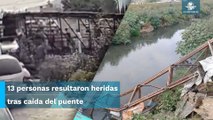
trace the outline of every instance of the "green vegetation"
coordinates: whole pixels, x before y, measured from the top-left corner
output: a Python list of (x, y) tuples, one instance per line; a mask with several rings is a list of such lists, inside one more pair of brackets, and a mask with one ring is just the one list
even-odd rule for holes
[(188, 71), (188, 67), (178, 67), (180, 68), (176, 68), (176, 70), (174, 72), (173, 80), (175, 81), (180, 79), (181, 78), (185, 75), (186, 75)]
[(193, 50), (208, 40), (212, 38), (213, 38), (213, 17), (207, 20), (200, 20), (196, 22), (195, 22), (189, 27), (186, 30), (183, 34), (182, 38), (184, 39), (178, 43), (177, 53), (180, 53), (181, 55), (185, 55)]
[(158, 96), (157, 100), (158, 102), (158, 106), (151, 112), (150, 113), (141, 115), (142, 114), (135, 114), (133, 118), (133, 120), (157, 120), (155, 119), (162, 120), (168, 120), (166, 119), (173, 120), (179, 120), (179, 119), (174, 113), (177, 108), (176, 107), (179, 101), (180, 101), (181, 90), (180, 88), (176, 88), (172, 90), (169, 90), (165, 92), (159, 96)]
[[(156, 97), (155, 101), (159, 102), (158, 103), (158, 106), (153, 110), (147, 114), (142, 114), (144, 115), (138, 114), (134, 115), (134, 116), (133, 120), (157, 120), (155, 119), (164, 120), (183, 120), (179, 118), (175, 115), (175, 111), (177, 110), (178, 103), (180, 100), (181, 90), (181, 86), (176, 88), (169, 90), (165, 92), (157, 97)], [(182, 77), (187, 71), (187, 69), (185, 68), (179, 68), (174, 72), (174, 76), (173, 79), (176, 80)]]
[(73, 81), (71, 80), (76, 80), (87, 81), (93, 79), (93, 78), (95, 74), (95, 72), (89, 72), (81, 70), (78, 70), (78, 71), (73, 74), (72, 74), (71, 78), (68, 79), (70, 80)]
[[(182, 15), (179, 4), (174, 4), (172, 7), (168, 4), (161, 4), (159, 9), (156, 4), (149, 4), (149, 6), (145, 5), (142, 8), (137, 5), (130, 5), (129, 9), (124, 18), (125, 24), (130, 26), (131, 28), (128, 36), (133, 37), (138, 35), (136, 34), (132, 34), (136, 29), (140, 31), (140, 27), (146, 24), (146, 23), (150, 23), (156, 30), (161, 27), (168, 26), (180, 23), (180, 22), (192, 20), (193, 22), (186, 30), (183, 34), (183, 40), (178, 43), (177, 52), (181, 54), (181, 55), (185, 55), (190, 52), (197, 47), (213, 37), (213, 14), (212, 16), (213, 10), (213, 0), (206, 0), (202, 2), (202, 7), (201, 14), (193, 16), (186, 15)], [(134, 115), (133, 120), (156, 120), (154, 119), (163, 120), (183, 120), (174, 115), (177, 108), (177, 105), (180, 100), (180, 95), (181, 91), (180, 87), (172, 90), (169, 90), (157, 97), (158, 105), (153, 111), (147, 114), (142, 114), (144, 115), (138, 114)], [(186, 73), (187, 68), (180, 68), (175, 71), (174, 80), (178, 79)], [(120, 36), (120, 33), (116, 33), (116, 37), (114, 39), (115, 44), (124, 44), (128, 41), (128, 43), (132, 41), (127, 39), (127, 38), (120, 40), (116, 43), (117, 39), (117, 36)], [(127, 17), (133, 16), (134, 20)], [(121, 26), (124, 25), (122, 21)], [(195, 115), (192, 119), (196, 118)]]
[[(176, 3), (172, 4), (168, 3), (147, 3), (140, 5), (131, 4), (128, 9), (118, 29), (114, 38), (113, 39), (113, 44), (126, 44), (131, 42), (130, 38), (133, 37), (137, 37), (141, 35), (140, 31), (143, 26), (149, 24), (155, 29), (157, 29), (161, 27), (169, 26), (180, 23), (185, 21), (189, 21), (193, 18), (198, 17), (203, 17), (209, 15), (210, 15), (211, 11), (213, 8), (210, 4), (213, 4), (212, 0), (207, 0), (202, 4), (202, 8), (200, 16), (188, 15), (183, 15), (181, 9), (181, 3)], [(128, 31), (122, 28), (127, 28), (123, 26), (128, 26), (131, 28)], [(124, 34), (129, 34), (127, 35), (122, 35)]]
[(167, 111), (174, 112), (176, 109), (177, 102), (180, 100), (181, 90), (178, 88), (177, 88), (173, 90), (170, 90), (166, 92), (159, 97), (159, 99), (160, 97), (159, 102), (160, 100), (159, 105), (156, 109), (158, 111), (163, 112)]
[(204, 8), (201, 12), (201, 14), (209, 15), (207, 16), (209, 17), (204, 19), (200, 19), (198, 20), (193, 22), (186, 30), (183, 34), (183, 40), (178, 43), (177, 52), (178, 53), (182, 55), (185, 55), (193, 50), (205, 42), (212, 38), (213, 38), (213, 13), (213, 1), (211, 0), (206, 0), (203, 4)]
[(175, 113), (169, 112), (171, 113), (166, 112), (168, 113), (161, 113), (153, 115), (154, 114), (147, 114), (143, 116), (141, 115), (135, 115), (133, 119), (134, 120), (184, 120), (180, 118), (178, 118), (178, 117), (173, 114)]
[(130, 37), (130, 29), (129, 31), (130, 27), (129, 25), (126, 21), (122, 21), (122, 26), (120, 26), (116, 33), (116, 34), (120, 34), (119, 35), (115, 35), (113, 39), (115, 40), (113, 40), (114, 44), (118, 44), (122, 43), (126, 44), (131, 42), (130, 39), (131, 35)]

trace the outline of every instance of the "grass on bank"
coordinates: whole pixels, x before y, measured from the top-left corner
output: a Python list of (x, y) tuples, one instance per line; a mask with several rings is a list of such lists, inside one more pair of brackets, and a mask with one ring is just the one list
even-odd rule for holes
[[(178, 43), (177, 52), (181, 54), (181, 55), (185, 55), (197, 47), (213, 37), (213, 0), (202, 0), (201, 9), (201, 15), (182, 15), (181, 9), (181, 5), (177, 3), (172, 6), (168, 3), (156, 4), (132, 5), (131, 4), (114, 38), (113, 43), (116, 44), (126, 44), (131, 42), (131, 37), (136, 37), (140, 35), (141, 26), (146, 23), (150, 23), (156, 30), (161, 27), (168, 26), (180, 23), (180, 22), (192, 20), (192, 24), (187, 28), (183, 34), (183, 40)], [(180, 99), (180, 88), (176, 88), (176, 89), (166, 92), (159, 96), (159, 106), (152, 112), (148, 114), (144, 115), (134, 115), (133, 120), (152, 120), (156, 119), (163, 120), (167, 119), (176, 120), (182, 120), (176, 116), (175, 116), (174, 112), (177, 108), (177, 103)], [(187, 69), (177, 71), (180, 72), (175, 75), (175, 79), (180, 78), (178, 74), (183, 75)], [(129, 29), (121, 29), (124, 26)], [(129, 34), (122, 34), (124, 32)]]
[(204, 0), (206, 1), (202, 1), (201, 9), (201, 13), (199, 16), (197, 15), (183, 15), (181, 9), (182, 9), (181, 4), (182, 3), (176, 3), (172, 4), (168, 3), (146, 3), (138, 5), (134, 4), (129, 5), (129, 7), (116, 33), (116, 34), (113, 39), (113, 44), (126, 44), (131, 43), (131, 38), (133, 37), (137, 37), (141, 35), (140, 31), (142, 27), (146, 24), (150, 24), (155, 28), (153, 29), (157, 29), (161, 27), (169, 26), (180, 23), (185, 21), (189, 21), (193, 18), (199, 18), (197, 17), (203, 18), (202, 17), (210, 15), (213, 9), (213, 1), (211, 0)]
[[(182, 119), (175, 115), (175, 112), (178, 108), (178, 104), (181, 99), (180, 98), (182, 87), (180, 86), (171, 90), (167, 90), (167, 91), (161, 94), (154, 99), (158, 104), (154, 110), (153, 110), (147, 114), (136, 114), (133, 116), (133, 120), (157, 120), (155, 119), (162, 120), (182, 120)], [(175, 71), (174, 72), (173, 80), (177, 80), (184, 76), (187, 71), (187, 69), (185, 68), (181, 68)]]
[(182, 41), (178, 42), (177, 53), (182, 54), (180, 55), (185, 55), (192, 51), (193, 50), (207, 41), (213, 38), (213, 18), (211, 15), (210, 18), (202, 20), (199, 20), (193, 23), (187, 28), (186, 29), (182, 36)]

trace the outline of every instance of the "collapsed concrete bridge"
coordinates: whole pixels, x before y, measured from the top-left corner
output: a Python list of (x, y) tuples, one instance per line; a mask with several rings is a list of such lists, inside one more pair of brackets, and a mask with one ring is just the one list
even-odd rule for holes
[[(121, 21), (123, 14), (117, 13), (84, 12), (73, 12), (34, 12), (12, 13), (4, 13), (2, 19), (3, 31), (3, 35), (0, 39), (2, 41), (9, 37), (11, 40), (11, 35), (18, 42), (19, 48), (16, 52), (11, 54), (24, 63), (28, 70), (35, 76), (41, 79), (55, 79), (53, 80), (66, 79), (64, 80), (70, 79), (75, 72), (84, 71), (88, 71), (95, 72), (96, 67), (103, 57), (106, 50), (110, 44), (113, 36)], [(58, 68), (58, 66), (61, 66), (62, 70), (58, 71), (54, 68)], [(49, 73), (44, 72), (42, 71), (48, 71)], [(90, 64), (86, 62), (92, 62)]]

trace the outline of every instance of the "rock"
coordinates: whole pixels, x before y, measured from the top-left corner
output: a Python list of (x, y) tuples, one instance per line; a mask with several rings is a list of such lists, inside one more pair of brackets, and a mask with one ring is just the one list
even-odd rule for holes
[(143, 33), (148, 33), (153, 31), (154, 29), (154, 27), (149, 23), (148, 23), (144, 25), (143, 26), (140, 32)]
[(197, 93), (195, 97), (195, 106), (194, 104), (195, 108), (198, 108), (202, 103), (203, 98), (204, 99), (206, 95), (201, 93)]
[(196, 93), (192, 92), (188, 92), (188, 103), (189, 101), (192, 105), (195, 101), (194, 102), (195, 98)]
[(199, 108), (193, 110), (197, 113), (198, 114), (205, 120), (212, 120), (213, 118), (213, 98), (211, 97), (207, 97), (203, 99), (202, 104)]
[(180, 105), (176, 111), (177, 112), (177, 116), (180, 116), (182, 118), (187, 118), (190, 114), (194, 112), (194, 109), (199, 107), (202, 103), (202, 101), (205, 97), (206, 95), (202, 93), (188, 92), (184, 97), (182, 101), (181, 100)]
[(194, 105), (189, 102), (186, 102), (186, 105), (185, 103), (184, 107), (181, 112), (180, 116), (181, 118), (185, 118), (190, 115), (193, 111), (195, 107), (194, 106)]
[(209, 96), (213, 96), (213, 82), (208, 82), (206, 85), (206, 89), (208, 97)]

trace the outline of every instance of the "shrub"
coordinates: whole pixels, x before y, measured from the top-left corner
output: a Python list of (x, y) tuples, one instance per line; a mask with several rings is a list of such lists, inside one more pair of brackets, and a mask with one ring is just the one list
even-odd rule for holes
[(172, 112), (176, 110), (176, 106), (178, 101), (180, 100), (181, 90), (177, 88), (176, 89), (167, 91), (160, 96), (160, 101), (159, 105), (158, 110), (162, 112), (163, 111), (167, 111), (168, 113), (168, 111)]
[[(126, 44), (131, 42), (130, 39), (130, 37), (137, 37), (141, 35), (140, 31), (142, 24), (140, 23), (150, 23), (154, 28), (155, 29), (159, 28), (161, 26), (163, 13), (169, 14), (173, 14), (175, 10), (171, 11), (173, 10), (169, 11), (168, 9), (172, 9), (169, 4), (166, 3), (162, 5), (164, 6), (157, 4), (137, 5), (130, 5), (121, 23), (113, 40), (113, 44)], [(168, 19), (165, 21), (169, 23), (172, 20), (171, 24), (172, 22), (176, 20), (172, 15), (170, 15)], [(179, 4), (176, 5), (179, 6)], [(128, 35), (123, 35), (126, 34)]]
[(136, 114), (133, 116), (133, 120), (157, 120), (155, 119), (162, 120), (180, 120), (182, 119), (177, 119), (179, 118), (174, 115), (174, 111), (176, 110), (177, 103), (180, 101), (181, 89), (179, 88), (175, 88), (177, 89), (169, 90), (165, 92), (159, 96), (158, 97), (159, 105), (153, 110), (155, 111), (152, 111), (147, 114), (148, 113), (144, 114)]
[(75, 80), (79, 80), (84, 81), (93, 79), (93, 78), (95, 74), (96, 73), (84, 71), (83, 70), (79, 70), (77, 71), (71, 75), (72, 76), (68, 79), (71, 81)]
[(146, 119), (148, 118), (143, 115), (139, 114), (135, 114), (132, 119), (133, 120), (148, 120)]
[(185, 55), (193, 50), (197, 47), (204, 43), (205, 42), (213, 37), (212, 29), (213, 25), (212, 26), (213, 19), (209, 20), (211, 21), (203, 20), (193, 23), (190, 27), (189, 26), (183, 34), (182, 39), (183, 37), (183, 40), (179, 42), (178, 41), (177, 53), (182, 54), (180, 55)]
[[(193, 19), (194, 15), (183, 15), (181, 9), (181, 4), (179, 3), (175, 3), (171, 5), (170, 3), (163, 3), (159, 4), (151, 3), (146, 3), (141, 5), (137, 5), (131, 4), (128, 8), (128, 10), (125, 15), (123, 21), (125, 21), (125, 25), (122, 25), (118, 28), (119, 34), (116, 34), (113, 43), (116, 44), (125, 44), (131, 42), (129, 37), (136, 37), (140, 35), (140, 29), (142, 24), (140, 23), (150, 23), (154, 28), (155, 29), (160, 28), (158, 27), (168, 26), (179, 23), (183, 21), (189, 21), (192, 17)], [(213, 7), (212, 0), (205, 0), (207, 1), (202, 1), (201, 17), (206, 16), (211, 14)], [(128, 33), (127, 38), (123, 37), (126, 36), (122, 34), (122, 31), (126, 33)], [(124, 31), (124, 28), (128, 28), (129, 27), (129, 32), (125, 29)], [(118, 35), (123, 35), (121, 36), (116, 36)], [(128, 26), (128, 27), (124, 27), (124, 26)], [(195, 16), (198, 17), (200, 17), (199, 16)], [(118, 39), (121, 38), (123, 39)]]
[(138, 21), (139, 21), (139, 16), (137, 14), (130, 11), (126, 13), (124, 20), (125, 21), (129, 24), (130, 28), (130, 33), (131, 37), (136, 37), (140, 35), (140, 25)]
[(112, 41), (113, 44), (126, 44), (130, 43), (130, 38), (131, 34), (130, 36), (130, 30), (129, 32), (130, 27), (128, 23), (126, 21), (122, 21), (119, 27), (119, 28), (116, 33)]
[(159, 27), (161, 22), (159, 17), (155, 16), (153, 18), (152, 16), (149, 20), (151, 25), (156, 29)]

